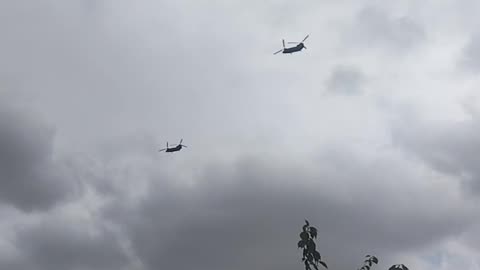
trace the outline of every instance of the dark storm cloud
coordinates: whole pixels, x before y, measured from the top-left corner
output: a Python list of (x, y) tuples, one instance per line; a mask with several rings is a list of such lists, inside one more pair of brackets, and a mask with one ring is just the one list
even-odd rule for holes
[(422, 117), (406, 117), (395, 123), (392, 132), (393, 139), (396, 143), (415, 155), (437, 170), (441, 172), (456, 176), (467, 184), (468, 190), (476, 192), (480, 192), (480, 158), (480, 138), (478, 135), (480, 131), (480, 119), (478, 115), (474, 115), (471, 119), (459, 122), (434, 123), (422, 120)]
[(374, 252), (388, 263), (389, 258), (400, 252), (412, 251), (438, 242), (450, 235), (459, 234), (471, 221), (470, 212), (452, 201), (448, 203), (431, 204), (437, 195), (424, 190), (412, 190), (411, 183), (416, 182), (418, 178), (407, 165), (394, 158), (367, 163), (352, 157), (351, 152), (333, 151), (325, 154), (314, 169), (299, 165), (291, 165), (252, 158), (247, 158), (233, 165), (213, 164), (202, 173), (193, 186), (183, 186), (177, 179), (165, 176), (152, 178), (154, 182), (144, 200), (135, 206), (122, 200), (114, 201), (105, 213), (107, 218), (115, 221), (125, 232), (127, 238), (131, 240), (133, 249), (148, 269), (192, 268), (202, 269), (289, 269), (301, 267), (296, 242), (304, 217), (308, 219), (319, 228), (319, 247), (327, 262), (335, 269), (349, 269), (358, 265), (366, 252)]
[(86, 269), (93, 270), (126, 269), (128, 265), (127, 256), (115, 234), (105, 226), (101, 222), (97, 220), (93, 223), (83, 220), (76, 221), (53, 217), (36, 225), (31, 225), (21, 228), (16, 231), (17, 235), (15, 243), (22, 257), (20, 261), (31, 269), (46, 270)]
[(348, 95), (354, 95), (362, 93), (362, 86), (365, 80), (365, 76), (360, 71), (353, 67), (341, 66), (336, 66), (332, 72), (326, 83), (327, 91), (334, 93)]
[(394, 17), (384, 10), (376, 7), (365, 7), (357, 15), (354, 21), (351, 31), (346, 39), (356, 43), (359, 42), (369, 48), (376, 48), (384, 46), (395, 49), (409, 49), (425, 39), (426, 34), (422, 26), (407, 16), (399, 17)]
[(10, 204), (23, 210), (28, 211), (43, 209), (50, 207), (60, 200), (65, 198), (71, 191), (72, 183), (69, 178), (65, 177), (62, 167), (55, 163), (53, 159), (53, 143), (54, 133), (53, 129), (43, 124), (38, 118), (33, 115), (10, 108), (6, 103), (0, 104), (0, 201), (4, 203)]

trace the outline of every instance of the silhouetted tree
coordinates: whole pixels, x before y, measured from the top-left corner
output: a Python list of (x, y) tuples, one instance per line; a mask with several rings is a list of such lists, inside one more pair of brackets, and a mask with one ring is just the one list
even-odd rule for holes
[(395, 264), (397, 265), (393, 265), (388, 269), (391, 270), (409, 270), (405, 265), (401, 264)]
[(364, 265), (358, 270), (370, 270), (373, 264), (378, 264), (378, 258), (374, 256), (368, 255), (366, 255), (366, 260), (365, 258)]
[(303, 253), (302, 262), (304, 262), (305, 270), (312, 270), (311, 267), (312, 266), (317, 270), (318, 270), (318, 265), (320, 264), (326, 268), (328, 268), (326, 263), (321, 260), (321, 255), (316, 249), (316, 245), (314, 240), (317, 236), (317, 229), (309, 224), (310, 223), (305, 219), (306, 224), (304, 225), (300, 234), (300, 240), (297, 244), (299, 248), (303, 249)]
[[(316, 245), (314, 239), (318, 238), (317, 237), (317, 229), (309, 224), (310, 223), (305, 219), (305, 225), (303, 225), (302, 230), (300, 234), (300, 240), (297, 244), (299, 248), (303, 249), (303, 253), (302, 260), (305, 266), (305, 270), (312, 270), (312, 265), (315, 270), (318, 270), (318, 265), (320, 264), (328, 269), (327, 264), (321, 260), (321, 255), (316, 249)], [(377, 257), (370, 255), (366, 255), (366, 260), (365, 258), (364, 265), (358, 270), (371, 270), (371, 267), (379, 262)], [(389, 270), (409, 270), (405, 265), (401, 264), (395, 264), (390, 267)]]

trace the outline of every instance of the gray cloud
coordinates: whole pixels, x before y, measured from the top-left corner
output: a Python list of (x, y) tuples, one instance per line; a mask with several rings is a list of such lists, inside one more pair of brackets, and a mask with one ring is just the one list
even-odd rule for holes
[[(297, 234), (305, 217), (319, 227), (319, 240), (320, 250), (332, 268), (345, 269), (355, 267), (366, 252), (374, 252), (388, 264), (394, 254), (417, 250), (440, 242), (447, 237), (461, 232), (472, 220), (470, 209), (462, 209), (462, 202), (431, 205), (431, 201), (437, 196), (435, 191), (430, 193), (426, 190), (411, 190), (411, 183), (418, 180), (413, 168), (393, 158), (368, 164), (353, 158), (350, 152), (327, 152), (328, 159), (319, 162), (316, 169), (306, 169), (294, 165), (278, 164), (264, 160), (248, 158), (230, 166), (214, 164), (201, 175), (192, 187), (184, 186), (177, 180), (165, 176), (155, 177), (147, 195), (138, 206), (126, 205), (120, 201), (114, 201), (105, 213), (108, 219), (112, 219), (124, 229), (138, 256), (149, 269), (169, 268), (173, 267), (205, 269), (288, 269), (299, 267), (298, 252), (295, 247)], [(408, 205), (415, 204), (413, 209), (405, 205), (408, 200)], [(348, 185), (349, 189), (343, 190), (343, 185)]]
[(329, 92), (340, 94), (349, 95), (354, 95), (359, 94), (363, 91), (362, 86), (365, 80), (365, 76), (360, 71), (353, 67), (341, 66), (336, 66), (327, 80), (326, 85)]
[(469, 41), (464, 48), (462, 57), (460, 60), (460, 65), (468, 68), (475, 71), (479, 69), (480, 67), (480, 35), (476, 34), (471, 37)]
[(20, 261), (24, 264), (28, 265), (31, 269), (47, 270), (78, 269), (104, 270), (111, 269), (128, 269), (128, 262), (126, 252), (121, 245), (115, 234), (97, 219), (93, 224), (87, 220), (70, 220), (56, 217), (49, 220), (42, 221), (40, 224), (32, 225), (18, 229), (15, 241), (16, 246), (21, 253), (22, 257)]
[(384, 47), (399, 50), (411, 49), (426, 37), (426, 33), (422, 26), (407, 15), (402, 17), (395, 17), (389, 14), (383, 9), (377, 7), (371, 6), (362, 9), (357, 15), (354, 21), (354, 25), (349, 33), (347, 40), (356, 44), (361, 44), (367, 46), (367, 48), (379, 48)]
[[(367, 6), (359, 1), (268, 1), (264, 3), (241, 1), (207, 3), (196, 1), (47, 1), (31, 3), (21, 0), (0, 2), (0, 72), (0, 85), (24, 107), (14, 111), (0, 103), (0, 156), (1, 202), (24, 210), (15, 215), (0, 213), (0, 249), (15, 243), (15, 252), (0, 252), (0, 268), (87, 270), (122, 268), (140, 270), (180, 268), (214, 269), (300, 269), (297, 234), (305, 217), (320, 229), (319, 248), (332, 269), (355, 269), (366, 252), (381, 257), (380, 270), (401, 259), (424, 262), (418, 251), (441, 247), (445, 239), (474, 235), (478, 210), (448, 178), (458, 172), (474, 172), (475, 157), (467, 148), (476, 145), (475, 130), (460, 125), (457, 131), (429, 141), (430, 124), (419, 123), (415, 132), (406, 125), (392, 128), (398, 148), (390, 149), (390, 120), (375, 105), (380, 92), (393, 100), (414, 100), (427, 107), (434, 91), (437, 99), (448, 90), (428, 87), (432, 76), (417, 76), (415, 67), (436, 74), (436, 62), (418, 66), (418, 59), (431, 60), (444, 52), (441, 45), (425, 42), (428, 57), (410, 58), (401, 53), (417, 47), (434, 29), (440, 36), (453, 17), (417, 1), (402, 2), (403, 10), (380, 4)], [(326, 80), (332, 91), (344, 94), (362, 93), (364, 71), (376, 79), (369, 81), (369, 94), (355, 99), (321, 99), (319, 74), (329, 74), (332, 64), (349, 63), (350, 67), (337, 67)], [(290, 57), (272, 57), (281, 39), (300, 39), (309, 32), (308, 50)], [(155, 151), (167, 141), (174, 142), (183, 137), (190, 148), (175, 155), (160, 155)], [(42, 115), (55, 129), (44, 126), (37, 116), (26, 113), (23, 109)], [(446, 130), (442, 127), (433, 129), (441, 135)], [(432, 148), (442, 153), (430, 157)], [(419, 19), (430, 19), (426, 28)], [(370, 58), (380, 50), (383, 57)], [(419, 84), (426, 91), (419, 95)]]
[(54, 133), (53, 129), (43, 124), (34, 116), (12, 108), (4, 103), (0, 108), (0, 199), (3, 203), (7, 203), (26, 211), (30, 211), (40, 209), (44, 209), (50, 207), (60, 200), (64, 199), (72, 192), (73, 182), (64, 173), (62, 167), (53, 160), (53, 143)]
[(480, 170), (478, 166), (480, 159), (478, 154), (480, 150), (480, 140), (477, 135), (480, 130), (480, 124), (478, 115), (474, 115), (471, 119), (460, 122), (433, 123), (425, 120), (418, 116), (412, 117), (407, 116), (394, 124), (392, 132), (394, 142), (421, 159), (437, 170), (454, 176), (461, 180), (465, 183), (468, 191), (473, 191), (476, 193), (480, 191)]

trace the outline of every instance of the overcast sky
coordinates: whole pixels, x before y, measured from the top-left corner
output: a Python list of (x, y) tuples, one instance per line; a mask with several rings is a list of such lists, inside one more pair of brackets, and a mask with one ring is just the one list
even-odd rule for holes
[[(386, 269), (393, 264), (403, 263), (412, 269), (480, 269), (480, 113), (480, 36), (478, 18), (480, 2), (472, 0), (377, 1), (341, 0), (265, 1), (51, 0), (0, 0), (0, 269), (19, 270), (189, 270), (302, 270), (301, 255), (295, 245), (305, 217), (319, 230), (318, 249), (331, 269), (346, 270), (360, 268), (365, 254), (375, 254), (381, 261), (375, 269)], [(272, 54), (281, 48), (281, 40), (300, 41), (309, 33), (305, 51), (292, 55)], [(158, 153), (167, 141), (175, 145), (182, 137), (188, 148), (174, 154)]]

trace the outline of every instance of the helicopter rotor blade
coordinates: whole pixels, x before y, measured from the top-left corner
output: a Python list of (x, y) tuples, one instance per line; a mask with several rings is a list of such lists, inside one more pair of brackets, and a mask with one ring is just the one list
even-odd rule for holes
[(302, 42), (300, 42), (288, 42), (288, 44), (298, 44)]
[(286, 40), (282, 39), (283, 48), (285, 48), (285, 41)]
[(301, 44), (302, 43), (308, 38), (309, 38), (309, 35), (308, 35), (302, 40)]
[(283, 51), (283, 49), (280, 50), (274, 53), (274, 55), (275, 55)]
[(179, 143), (180, 144), (182, 144), (183, 140), (183, 138), (182, 138)]
[(180, 145), (183, 147), (188, 147), (185, 145)]

